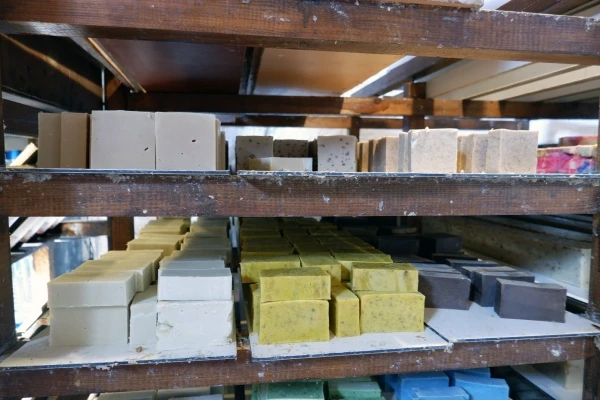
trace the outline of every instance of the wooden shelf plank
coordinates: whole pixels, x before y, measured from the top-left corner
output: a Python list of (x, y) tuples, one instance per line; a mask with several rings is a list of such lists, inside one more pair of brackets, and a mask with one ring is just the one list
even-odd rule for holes
[(246, 347), (238, 350), (238, 360), (203, 362), (123, 365), (100, 368), (94, 367), (10, 370), (0, 370), (0, 397), (25, 397), (85, 394), (101, 392), (125, 391), (206, 386), (244, 384), (317, 378), (322, 379), (413, 372), (527, 364), (581, 359), (595, 355), (593, 337), (569, 337), (565, 338), (513, 340), (485, 342), (456, 343), (451, 351), (431, 350), (324, 358), (319, 358), (264, 362), (252, 362), (250, 352)]
[(55, 170), (23, 170), (7, 169), (0, 173), (0, 215), (41, 216), (112, 216), (201, 215), (262, 217), (267, 216), (310, 216), (316, 214), (326, 216), (386, 216), (475, 215), (584, 214), (597, 213), (599, 208), (599, 175), (509, 175), (457, 174), (453, 175), (362, 173), (345, 174), (335, 173), (267, 173), (244, 171), (238, 175), (221, 173), (141, 171)]
[(371, 53), (404, 54), (450, 58), (502, 59), (582, 64), (600, 64), (600, 50), (595, 39), (600, 35), (600, 22), (591, 18), (497, 11), (475, 11), (464, 9), (416, 7), (399, 4), (360, 3), (340, 1), (314, 2), (301, 2), (270, 0), (255, 0), (243, 5), (237, 0), (215, 0), (199, 2), (175, 2), (168, 0), (141, 0), (125, 6), (121, 0), (72, 0), (67, 4), (62, 0), (4, 0), (0, 15), (0, 32), (108, 38), (160, 40), (178, 40), (227, 43), (231, 45)]

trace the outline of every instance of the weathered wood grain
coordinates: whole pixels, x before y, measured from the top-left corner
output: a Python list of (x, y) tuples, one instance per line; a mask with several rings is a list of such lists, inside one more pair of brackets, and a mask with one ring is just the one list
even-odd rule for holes
[(75, 0), (67, 2), (60, 0), (4, 0), (0, 13), (0, 32), (15, 33), (31, 33), (58, 36), (81, 36), (99, 38), (178, 40), (224, 43), (245, 46), (416, 55), (451, 58), (503, 59), (567, 63), (594, 64), (600, 63), (600, 50), (595, 39), (600, 35), (600, 22), (589, 18), (560, 17), (538, 14), (427, 7), (347, 1), (302, 1), (258, 0), (240, 4), (238, 0), (214, 0), (198, 2), (175, 2), (168, 0)]
[(109, 229), (108, 236), (109, 234), (109, 250), (126, 250), (128, 242), (134, 239), (134, 222), (132, 217), (112, 217), (108, 219)]
[(0, 215), (43, 216), (63, 215), (72, 216), (216, 215), (221, 216), (312, 216), (316, 209), (321, 216), (509, 215), (538, 214), (586, 214), (599, 212), (599, 175), (579, 175), (571, 177), (563, 175), (463, 175), (376, 174), (364, 173), (346, 174), (324, 173), (243, 173), (239, 175), (206, 174), (197, 172), (167, 173), (168, 172), (41, 170), (31, 171), (8, 170), (0, 173)]

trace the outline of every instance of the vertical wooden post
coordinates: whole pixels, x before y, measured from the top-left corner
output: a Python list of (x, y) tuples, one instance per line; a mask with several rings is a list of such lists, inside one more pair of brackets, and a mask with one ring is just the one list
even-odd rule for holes
[(351, 126), (349, 129), (349, 135), (354, 136), (357, 138), (357, 142), (361, 138), (359, 137), (360, 133), (361, 119), (357, 116), (353, 116), (352, 118), (351, 116)]
[(110, 234), (109, 239), (109, 250), (127, 250), (127, 243), (134, 238), (134, 226), (133, 217), (112, 217), (108, 219), (109, 221), (109, 230)]
[[(404, 98), (417, 98), (426, 99), (426, 83), (410, 83), (405, 85), (404, 86)], [(419, 115), (417, 116), (403, 117), (403, 130), (406, 132), (411, 129), (425, 129), (425, 115)]]
[[(8, 216), (0, 216), (0, 353), (13, 344), (16, 338), (15, 329), (15, 323), (14, 302), (12, 280), (10, 242), (10, 235), (8, 221)], [(0, 97), (0, 164), (0, 169), (5, 168), (5, 152), (4, 135), (3, 112), (2, 98)], [(0, 55), (0, 89), (1, 87), (1, 76), (2, 60)]]

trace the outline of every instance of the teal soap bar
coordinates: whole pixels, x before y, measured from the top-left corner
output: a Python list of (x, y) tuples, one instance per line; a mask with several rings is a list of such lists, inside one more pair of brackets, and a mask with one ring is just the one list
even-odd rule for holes
[(504, 379), (500, 379), (476, 376), (459, 373), (455, 373), (454, 378), (455, 386), (464, 389), (469, 395), (471, 400), (507, 400), (509, 396), (509, 387)]
[(368, 399), (381, 397), (381, 390), (377, 382), (369, 381), (356, 382), (340, 381), (333, 381), (328, 383), (329, 393), (329, 399)]
[(324, 400), (324, 395), (323, 382), (319, 380), (313, 380), (309, 381), (288, 382), (274, 383), (269, 383), (254, 385), (253, 386), (252, 400), (282, 400), (286, 399), (297, 400)]
[(413, 388), (413, 395), (411, 400), (469, 400), (469, 395), (462, 388), (458, 387), (434, 387), (430, 388)]

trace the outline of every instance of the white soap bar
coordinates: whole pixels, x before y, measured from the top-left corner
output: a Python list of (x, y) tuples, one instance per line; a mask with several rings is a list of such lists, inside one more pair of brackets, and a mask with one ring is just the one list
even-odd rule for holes
[(83, 169), (87, 168), (89, 141), (89, 119), (87, 113), (73, 113), (61, 112), (60, 159), (60, 168), (79, 168)]
[(61, 132), (61, 114), (55, 113), (38, 113), (38, 151), (37, 168), (60, 168)]
[(159, 276), (161, 275), (161, 271), (170, 270), (182, 270), (205, 269), (216, 269), (225, 268), (225, 263), (222, 258), (212, 257), (206, 257), (202, 259), (198, 258), (192, 259), (174, 259), (170, 257), (162, 260), (159, 271)]
[(130, 309), (129, 342), (132, 347), (136, 348), (140, 346), (144, 347), (156, 343), (157, 307), (157, 286), (153, 285), (143, 292), (136, 294), (131, 304)]
[(101, 394), (97, 397), (102, 400), (156, 400), (156, 391), (137, 391), (135, 392), (126, 392), (104, 393)]
[(409, 155), (410, 147), (408, 139), (408, 132), (399, 132), (399, 144), (398, 148), (399, 154), (398, 153), (399, 172), (409, 172)]
[(463, 160), (462, 165), (465, 173), (484, 173), (486, 168), (486, 162), (488, 142), (488, 135), (484, 134), (472, 134), (463, 139), (462, 145), (462, 154)]
[(120, 344), (127, 344), (128, 340), (129, 311), (127, 305), (118, 307), (70, 307), (66, 308), (54, 307), (50, 308), (50, 346), (78, 346)]
[(234, 340), (233, 298), (230, 292), (229, 300), (195, 301), (158, 301), (157, 347), (159, 351), (167, 350), (190, 349), (231, 344)]
[(408, 131), (408, 141), (410, 145), (409, 156), (408, 155), (409, 172), (430, 173), (456, 173), (457, 167), (457, 155), (458, 151), (457, 144), (458, 130), (454, 129), (420, 129)]
[(349, 135), (340, 135), (338, 136), (319, 136), (317, 140), (318, 150), (318, 171), (347, 172), (357, 172), (356, 148), (357, 138)]
[(134, 273), (129, 271), (114, 271), (107, 271), (97, 272), (95, 271), (64, 274), (48, 282), (48, 307), (52, 308), (57, 307), (85, 307), (108, 306), (126, 306), (129, 304), (136, 292), (136, 279)]
[(236, 171), (249, 170), (249, 159), (271, 157), (273, 157), (273, 137), (269, 136), (236, 136)]
[(276, 157), (303, 158), (309, 157), (308, 152), (308, 140), (298, 140), (286, 139), (284, 140), (274, 140), (273, 145), (273, 156)]
[(519, 131), (501, 129), (488, 131), (488, 140), (485, 173), (511, 173), (532, 174), (536, 173), (537, 167), (538, 132), (522, 130)]
[(375, 141), (375, 158), (374, 165), (375, 169), (371, 172), (399, 172), (399, 137), (397, 136), (381, 137)]
[(268, 158), (258, 158), (249, 160), (249, 166), (250, 170), (263, 171), (312, 171), (312, 166), (313, 162), (312, 158), (292, 158), (270, 157)]
[(155, 130), (155, 122), (154, 113), (126, 111), (92, 111), (91, 117), (90, 146), (90, 168), (95, 169), (155, 169), (156, 163)]
[(225, 300), (230, 297), (232, 288), (232, 278), (231, 271), (227, 268), (221, 268), (219, 269), (190, 269), (186, 270), (178, 269), (173, 269), (159, 270), (158, 291), (158, 297), (159, 301), (189, 301), (212, 300)]
[(156, 113), (156, 168), (162, 170), (190, 170), (213, 171), (218, 169), (217, 158), (219, 147), (217, 140), (220, 134), (217, 130), (216, 119), (212, 114), (171, 112), (167, 113)]
[(73, 273), (78, 273), (92, 271), (97, 272), (113, 270), (116, 271), (130, 271), (135, 274), (136, 282), (136, 292), (144, 292), (150, 285), (152, 281), (153, 271), (153, 266), (152, 262), (144, 260), (113, 260), (103, 259), (101, 260), (93, 260), (87, 261), (73, 271)]

